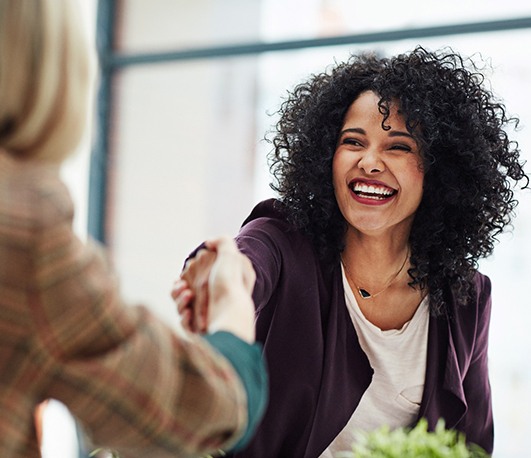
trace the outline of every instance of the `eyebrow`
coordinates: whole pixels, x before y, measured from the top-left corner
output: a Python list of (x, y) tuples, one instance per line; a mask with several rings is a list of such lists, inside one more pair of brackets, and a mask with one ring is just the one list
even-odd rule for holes
[[(340, 137), (344, 135), (346, 133), (357, 133), (362, 135), (366, 135), (366, 131), (364, 129), (360, 128), (349, 128), (342, 130), (340, 133)], [(412, 135), (407, 132), (401, 131), (391, 131), (387, 134), (391, 137), (406, 137), (415, 140), (415, 139)]]

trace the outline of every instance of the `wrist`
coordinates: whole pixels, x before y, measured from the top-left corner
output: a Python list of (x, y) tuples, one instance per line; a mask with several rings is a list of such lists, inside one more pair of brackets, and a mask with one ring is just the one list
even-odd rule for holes
[(226, 331), (231, 333), (243, 340), (252, 344), (255, 340), (254, 311), (254, 305), (249, 295), (243, 292), (240, 294), (228, 294), (218, 298), (211, 305), (212, 312), (219, 311), (211, 319), (207, 329), (207, 333), (213, 333), (219, 331)]

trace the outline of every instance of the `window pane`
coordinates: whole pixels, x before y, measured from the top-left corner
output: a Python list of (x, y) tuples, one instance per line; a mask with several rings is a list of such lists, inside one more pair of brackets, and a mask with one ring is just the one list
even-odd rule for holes
[(378, 2), (376, 9), (373, 2), (357, 2), (350, 0), (262, 0), (149, 0), (130, 0), (119, 3), (119, 26), (116, 44), (119, 52), (129, 53), (150, 52), (233, 45), (248, 43), (317, 38), (340, 35), (360, 34), (373, 32), (506, 19), (518, 17), (531, 16), (531, 3), (526, 0), (499, 1), (495, 0), (453, 0), (420, 2), (416, 0), (385, 0)]
[(121, 52), (137, 52), (160, 51), (216, 46), (238, 43), (258, 41), (260, 10), (261, 2), (257, 0), (148, 0), (129, 0), (120, 3), (120, 9), (117, 13), (119, 24), (117, 39), (117, 49)]
[(262, 19), (262, 37), (268, 40), (295, 38), (313, 38), (321, 36), (364, 33), (382, 31), (473, 22), (490, 21), (531, 15), (531, 4), (526, 0), (515, 0), (503, 2), (495, 0), (457, 0), (435, 1), (401, 0), (403, 1), (383, 0), (379, 2), (343, 0), (306, 0), (302, 9), (300, 0), (264, 0)]

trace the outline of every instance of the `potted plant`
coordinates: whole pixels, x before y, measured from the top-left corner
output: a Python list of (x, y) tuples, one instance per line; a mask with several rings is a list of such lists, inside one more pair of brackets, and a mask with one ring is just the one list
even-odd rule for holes
[(434, 431), (428, 431), (428, 425), (426, 419), (421, 419), (414, 428), (401, 428), (393, 430), (384, 426), (372, 432), (358, 434), (356, 442), (352, 446), (352, 450), (338, 453), (335, 458), (447, 458), (482, 458), (490, 456), (483, 449), (476, 445), (466, 443), (464, 435), (456, 431), (445, 429), (444, 420), (440, 419)]

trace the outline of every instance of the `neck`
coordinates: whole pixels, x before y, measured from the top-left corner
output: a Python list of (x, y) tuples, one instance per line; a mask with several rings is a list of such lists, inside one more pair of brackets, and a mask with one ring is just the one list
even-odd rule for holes
[(346, 238), (345, 249), (342, 254), (342, 261), (351, 280), (357, 289), (361, 288), (372, 294), (376, 294), (382, 289), (393, 283), (404, 282), (408, 277), (407, 271), (409, 267), (409, 247), (407, 238), (373, 238), (361, 236), (351, 236)]
[(393, 270), (391, 266), (401, 263), (406, 255), (409, 245), (408, 235), (381, 237), (367, 236), (358, 232), (349, 231), (345, 239), (345, 248), (342, 255), (344, 261), (350, 264), (355, 262), (359, 266), (357, 270), (379, 271), (384, 273), (388, 270)]

